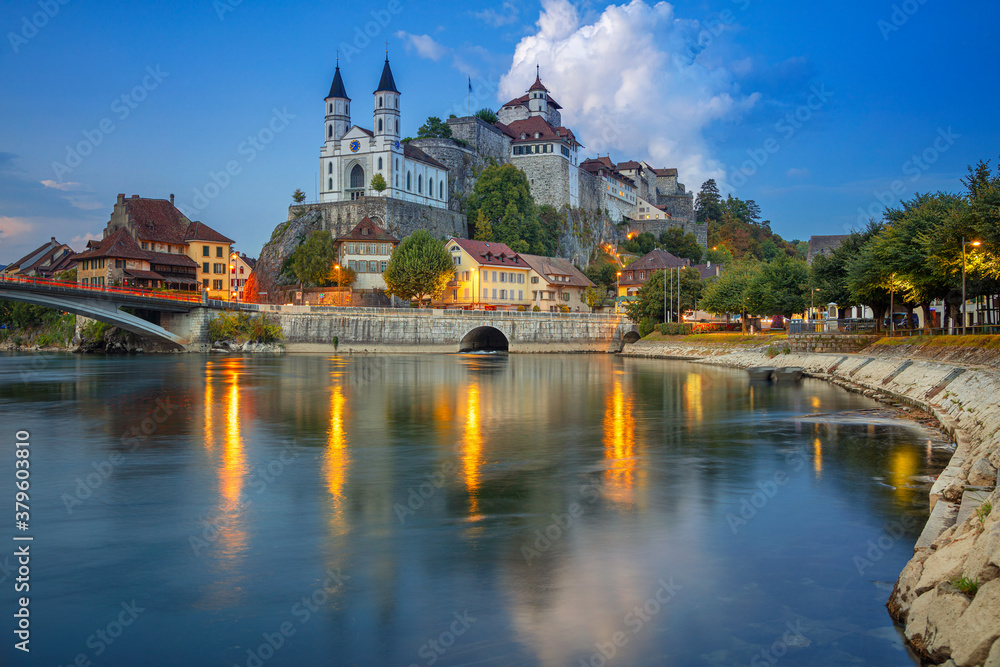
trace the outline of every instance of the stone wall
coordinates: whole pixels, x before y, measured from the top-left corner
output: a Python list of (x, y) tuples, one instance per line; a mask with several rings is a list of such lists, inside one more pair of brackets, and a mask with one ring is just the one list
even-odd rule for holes
[(707, 250), (707, 242), (708, 232), (707, 223), (700, 223), (688, 220), (670, 218), (657, 220), (637, 220), (629, 223), (629, 230), (637, 233), (648, 232), (658, 238), (664, 231), (674, 228), (681, 228), (685, 234), (690, 233), (694, 235), (700, 245)]
[(537, 205), (548, 205), (559, 208), (570, 204), (569, 197), (570, 190), (569, 179), (569, 161), (559, 153), (523, 155), (512, 159), (513, 164), (524, 172), (528, 179), (532, 195)]
[(471, 148), (460, 145), (451, 139), (437, 138), (412, 139), (411, 144), (423, 151), (436, 160), (446, 165), (449, 170), (449, 208), (453, 211), (460, 213), (464, 211), (466, 201), (474, 186), (477, 172), (488, 164), (485, 159)]
[(452, 131), (452, 137), (464, 141), (483, 158), (487, 160), (491, 159), (502, 164), (510, 161), (511, 149), (511, 139), (495, 127), (479, 118), (472, 116), (471, 117), (453, 118), (447, 121)]

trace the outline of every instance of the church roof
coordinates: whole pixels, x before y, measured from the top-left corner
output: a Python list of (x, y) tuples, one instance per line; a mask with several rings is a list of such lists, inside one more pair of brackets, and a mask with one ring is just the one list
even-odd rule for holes
[(445, 170), (449, 168), (420, 149), (407, 143), (403, 143), (404, 151), (404, 156), (409, 159), (422, 162), (439, 168)]
[(338, 237), (336, 241), (354, 240), (375, 242), (376, 241), (398, 243), (399, 239), (382, 229), (366, 215), (350, 232), (345, 235)]
[(341, 75), (339, 64), (336, 68), (335, 73), (328, 97), (329, 98), (344, 98), (349, 100)]
[(380, 81), (375, 92), (393, 92), (400, 93), (396, 87), (389, 63), (388, 57), (385, 62)]

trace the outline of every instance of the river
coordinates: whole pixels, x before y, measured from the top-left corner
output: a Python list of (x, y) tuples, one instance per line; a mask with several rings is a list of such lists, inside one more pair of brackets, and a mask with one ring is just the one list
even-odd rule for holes
[[(192, 354), (120, 357), (8, 354), (0, 357), (0, 411), (3, 428), (0, 497), (13, 514), (16, 431), (30, 433), (30, 594), (31, 656), (14, 649), (12, 613), (3, 613), (3, 664), (60, 665), (393, 665), (913, 665), (883, 605), (927, 517), (927, 484), (919, 478), (939, 470), (947, 453), (932, 446), (926, 433), (906, 424), (843, 418), (845, 413), (878, 408), (875, 402), (814, 379), (794, 385), (751, 385), (745, 372), (680, 362), (587, 355), (204, 356)], [(13, 545), (0, 552), (4, 608), (12, 612), (16, 564)]]

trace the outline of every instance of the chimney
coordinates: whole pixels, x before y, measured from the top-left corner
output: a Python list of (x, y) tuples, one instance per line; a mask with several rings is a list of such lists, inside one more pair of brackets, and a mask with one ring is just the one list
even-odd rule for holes
[(169, 199), (172, 206), (174, 205), (174, 201), (175, 197), (174, 194), (170, 194), (170, 195)]
[(123, 204), (125, 199), (125, 193), (121, 193), (117, 195), (117, 203), (119, 204)]
[(137, 194), (133, 194), (135, 195), (132, 195), (132, 199), (138, 199), (141, 197)]

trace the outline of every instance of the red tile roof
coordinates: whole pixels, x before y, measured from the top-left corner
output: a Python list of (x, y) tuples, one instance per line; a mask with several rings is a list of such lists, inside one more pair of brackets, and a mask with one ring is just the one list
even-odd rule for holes
[(454, 238), (448, 241), (447, 246), (458, 245), (474, 258), (480, 265), (501, 266), (528, 269), (528, 263), (509, 247), (505, 244), (497, 242), (487, 242)]
[(630, 160), (616, 164), (619, 171), (630, 170), (640, 170), (642, 166), (639, 162)]
[(606, 171), (608, 175), (613, 177), (622, 182), (634, 187), (635, 183), (632, 179), (620, 173), (615, 166), (606, 155), (605, 157), (593, 158), (588, 159), (580, 163), (579, 167), (593, 174), (597, 174), (602, 171)]
[(99, 242), (99, 246), (76, 255), (74, 259), (78, 261), (95, 258), (115, 258), (148, 260), (149, 252), (143, 251), (125, 228), (120, 228), (111, 235)]
[(653, 169), (654, 173), (659, 176), (671, 176), (676, 177), (678, 174), (678, 170), (675, 168), (669, 168), (667, 169)]
[[(514, 143), (522, 141), (557, 140), (574, 144), (578, 143), (571, 130), (562, 126), (552, 127), (542, 116), (532, 116), (526, 119), (514, 121), (508, 125), (496, 123), (497, 127), (513, 138)], [(536, 132), (540, 134), (539, 138), (534, 137)], [(526, 138), (521, 140), (522, 133)]]
[[(523, 106), (527, 107), (529, 96), (530, 95), (526, 94), (518, 98), (515, 98), (503, 105), (504, 107), (517, 106)], [(548, 105), (556, 109), (560, 109), (562, 108), (551, 96), (547, 94), (546, 97)]]
[(179, 254), (145, 251), (151, 264), (170, 266), (199, 267), (198, 263), (185, 254)]
[(567, 259), (525, 254), (519, 254), (534, 271), (544, 277), (556, 275), (569, 277), (569, 281), (550, 281), (553, 285), (558, 286), (562, 285), (566, 286), (583, 287), (593, 286), (592, 282)]
[[(338, 242), (342, 241), (355, 240), (373, 242), (386, 242), (399, 243), (398, 239), (387, 232), (374, 223), (370, 218), (366, 216), (347, 234), (336, 239)], [(247, 262), (255, 261), (248, 258), (244, 258)]]
[(233, 244), (233, 240), (219, 233), (201, 221), (195, 221), (190, 224), (183, 240), (187, 241), (196, 240), (220, 243)]
[[(668, 268), (688, 267), (691, 260), (679, 258), (668, 252), (660, 249), (655, 249), (636, 260), (621, 270), (620, 285), (640, 285), (645, 283), (655, 272)], [(640, 280), (639, 275), (644, 271), (644, 277)]]
[(164, 280), (165, 278), (158, 273), (151, 271), (147, 271), (132, 269), (126, 269), (122, 272), (127, 275), (138, 279), (155, 280)]
[(167, 244), (184, 244), (186, 235), (190, 221), (168, 200), (132, 197), (124, 200), (124, 206), (136, 231), (137, 238), (141, 240), (150, 241)]

